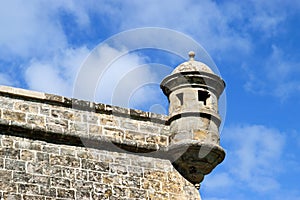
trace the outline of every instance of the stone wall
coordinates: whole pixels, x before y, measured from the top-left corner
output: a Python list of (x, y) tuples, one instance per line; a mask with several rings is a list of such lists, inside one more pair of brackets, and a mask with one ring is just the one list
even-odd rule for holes
[(165, 125), (167, 117), (162, 115), (73, 99), (48, 94), (1, 86), (0, 93), (0, 199), (200, 199), (197, 189), (187, 181), (174, 169), (165, 152), (169, 144), (169, 126)]

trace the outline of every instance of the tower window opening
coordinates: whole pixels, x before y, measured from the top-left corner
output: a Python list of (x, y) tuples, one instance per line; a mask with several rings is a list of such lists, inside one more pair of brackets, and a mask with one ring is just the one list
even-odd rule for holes
[(198, 90), (198, 101), (202, 101), (205, 106), (207, 102), (206, 101), (210, 96), (210, 94), (206, 91)]
[(181, 105), (183, 105), (183, 93), (179, 93), (175, 95), (177, 96), (177, 97), (180, 101)]

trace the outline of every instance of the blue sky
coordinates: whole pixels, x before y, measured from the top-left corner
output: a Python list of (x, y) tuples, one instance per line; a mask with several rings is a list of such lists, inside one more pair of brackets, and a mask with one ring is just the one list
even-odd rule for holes
[[(300, 2), (291, 0), (249, 1), (193, 1), (189, 0), (171, 1), (146, 0), (142, 1), (35, 1), (25, 2), (11, 1), (0, 2), (0, 84), (63, 95), (72, 96), (74, 83), (80, 68), (91, 51), (100, 43), (116, 34), (133, 28), (154, 27), (173, 29), (189, 36), (202, 45), (215, 62), (223, 78), (226, 82), (227, 110), (225, 124), (221, 134), (221, 144), (226, 150), (227, 156), (224, 162), (211, 174), (207, 176), (201, 187), (202, 198), (206, 200), (241, 199), (283, 199), (288, 200), (300, 199), (300, 156), (299, 116), (300, 110)], [(129, 73), (137, 72), (135, 66), (141, 66), (139, 74), (126, 81), (134, 86), (143, 83), (144, 87), (136, 88), (124, 104), (134, 108), (162, 112), (166, 112), (167, 99), (160, 92), (158, 85), (165, 73), (169, 72), (184, 59), (170, 53), (153, 49), (143, 49), (131, 52), (115, 61), (100, 81), (95, 96), (95, 100), (110, 104), (112, 95), (118, 95), (117, 99), (126, 98), (112, 92), (121, 80), (125, 81)], [(101, 51), (104, 58), (118, 54), (123, 48), (104, 45)], [(155, 67), (155, 63), (159, 63), (164, 67)]]

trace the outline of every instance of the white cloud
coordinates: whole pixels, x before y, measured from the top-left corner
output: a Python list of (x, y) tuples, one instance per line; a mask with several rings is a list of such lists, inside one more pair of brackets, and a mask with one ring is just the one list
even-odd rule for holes
[(226, 142), (231, 142), (230, 152), (228, 149), (228, 158), (230, 161), (230, 165), (235, 167), (230, 167), (230, 173), (243, 183), (247, 185), (254, 190), (260, 192), (278, 189), (280, 185), (279, 181), (276, 176), (281, 169), (280, 161), (285, 141), (284, 135), (277, 130), (268, 128), (263, 126), (253, 125), (248, 125), (244, 126), (238, 126), (225, 129), (223, 136)]
[[(115, 24), (104, 29), (108, 31), (118, 32), (130, 28), (148, 26), (158, 26), (170, 28), (186, 33), (193, 37), (218, 58), (221, 52), (223, 58), (234, 59), (238, 57), (231, 54), (247, 54), (253, 50), (252, 38), (246, 33), (250, 30), (262, 30), (266, 33), (271, 30), (275, 30), (285, 19), (287, 9), (291, 7), (291, 3), (272, 3), (256, 1), (245, 3), (239, 1), (224, 3), (217, 3), (213, 1), (205, 1), (200, 3), (193, 1), (179, 1), (175, 4), (171, 1), (156, 1), (133, 1), (129, 4), (122, 2), (100, 1), (102, 2), (92, 1), (91, 3), (70, 1), (65, 2), (59, 1), (46, 2), (42, 1), (34, 1), (25, 4), (19, 1), (12, 1), (1, 3), (0, 10), (0, 26), (3, 31), (0, 32), (0, 59), (7, 60), (14, 58), (26, 58), (24, 66), (29, 66), (25, 71), (35, 74), (34, 70), (39, 65), (51, 75), (44, 81), (61, 83), (62, 87), (58, 89), (50, 89), (50, 83), (40, 85), (29, 77), (27, 72), (26, 79), (30, 88), (51, 91), (68, 95), (71, 81), (71, 77), (67, 77), (68, 85), (64, 76), (69, 76), (69, 71), (62, 67), (51, 67), (59, 65), (50, 60), (61, 53), (60, 60), (73, 60), (63, 57), (72, 44), (69, 44), (69, 37), (64, 31), (64, 26), (60, 14), (65, 13), (70, 14), (80, 28), (84, 31), (93, 31), (90, 15), (95, 15), (98, 20), (107, 20), (107, 24)], [(270, 91), (281, 98), (287, 96), (294, 91), (299, 91), (299, 81), (281, 81), (271, 91), (254, 71), (245, 86), (248, 90), (263, 93)], [(277, 74), (288, 76), (296, 68), (290, 66), (295, 63), (287, 62), (279, 63), (283, 61), (280, 49), (275, 46), (266, 66), (273, 66), (268, 76), (278, 77)], [(124, 67), (114, 74), (126, 73)], [(133, 65), (144, 63), (133, 61)], [(179, 45), (177, 42), (169, 45)], [(169, 41), (160, 41), (164, 44)], [(239, 25), (232, 26), (235, 22)], [(30, 64), (26, 63), (30, 59)], [(140, 61), (145, 58), (141, 57)]]
[[(97, 90), (97, 96), (96, 98), (105, 103), (112, 103), (112, 101), (118, 105), (127, 106), (124, 104), (128, 103), (128, 95), (130, 95), (129, 90), (133, 91), (137, 87), (138, 87), (145, 77), (152, 77), (151, 73), (149, 69), (146, 65), (137, 73), (130, 73), (140, 66), (145, 63), (145, 59), (142, 57), (140, 57), (136, 54), (127, 54), (121, 57), (120, 57), (115, 60), (105, 69), (103, 74), (99, 78), (99, 82)], [(108, 52), (107, 49), (112, 47), (107, 47), (103, 49), (103, 53)], [(120, 89), (115, 90), (119, 83)], [(116, 52), (114, 53), (118, 54), (121, 52)], [(112, 97), (116, 95), (119, 97)]]
[[(235, 50), (238, 52), (248, 52), (251, 44), (248, 39), (233, 30), (228, 23), (226, 16), (222, 12), (222, 7), (218, 6), (215, 2), (209, 1), (204, 1), (200, 3), (189, 1), (177, 1), (174, 5), (174, 1), (156, 1), (149, 1), (145, 2), (137, 1), (132, 1), (131, 4), (121, 3), (118, 7), (112, 8), (116, 14), (113, 21), (120, 25), (122, 30), (130, 28), (148, 26), (166, 27), (180, 31), (190, 35), (200, 42), (203, 46), (211, 52), (221, 51), (224, 53), (229, 50)], [(133, 10), (136, 12), (131, 12)]]
[(77, 72), (85, 58), (88, 54), (89, 50), (85, 47), (74, 49), (67, 49), (63, 50), (58, 53), (53, 57), (43, 60), (35, 60), (34, 58), (26, 68), (25, 75), (25, 79), (29, 89), (45, 92), (67, 96), (72, 96), (73, 85)]
[[(281, 31), (281, 29), (280, 25), (282, 25), (288, 16), (294, 14), (296, 10), (297, 12), (297, 7), (300, 8), (295, 1), (291, 0), (283, 1), (279, 0), (267, 1), (263, 1), (255, 0), (257, 1), (253, 1), (253, 10), (254, 10), (253, 14), (250, 19), (250, 28), (257, 29), (255, 30), (261, 31), (267, 36), (277, 35), (276, 34)], [(245, 9), (251, 10), (250, 9), (245, 6)]]
[(0, 25), (1, 29), (0, 36), (0, 59), (4, 60), (8, 60), (12, 57), (25, 58), (48, 57), (63, 49), (69, 48), (68, 39), (68, 35), (65, 34), (63, 24), (61, 23), (60, 14), (65, 12), (70, 14), (76, 22), (79, 27), (84, 28), (89, 27), (90, 23), (88, 10), (92, 5), (77, 1), (32, 1), (24, 3), (24, 2), (17, 0), (11, 0), (11, 1), (0, 2)]
[(68, 84), (59, 74), (59, 70), (54, 68), (57, 67), (52, 65), (47, 64), (43, 64), (39, 62), (32, 62), (30, 66), (27, 68), (25, 76), (26, 76), (26, 81), (29, 87), (29, 89), (46, 92), (56, 94), (66, 94), (68, 89)]
[[(125, 107), (129, 107), (129, 102), (134, 98), (130, 107), (137, 107), (155, 100), (159, 99), (161, 94), (155, 90), (161, 91), (158, 87), (156, 89), (144, 87), (145, 86), (153, 84), (159, 85), (163, 77), (170, 73), (172, 68), (162, 65), (148, 63), (148, 58), (136, 53), (128, 53), (124, 47), (114, 48), (106, 44), (103, 44), (93, 50), (89, 56), (85, 61), (78, 72), (78, 75), (75, 81), (74, 90), (74, 96), (77, 98), (106, 103)], [(137, 89), (139, 92), (135, 92)]]
[[(45, 59), (32, 59), (26, 68), (25, 73), (25, 80), (29, 89), (71, 97), (83, 99), (122, 106), (129, 107), (129, 102), (131, 107), (140, 107), (144, 104), (148, 104), (156, 101), (161, 98), (161, 92), (158, 86), (163, 77), (170, 73), (172, 68), (166, 66), (155, 64), (146, 64), (148, 58), (135, 53), (127, 53), (126, 49), (118, 50), (107, 45), (103, 45), (92, 52), (85, 47), (73, 49), (64, 49), (58, 52), (52, 57)], [(8, 77), (1, 74), (0, 79), (0, 83), (8, 85)], [(156, 84), (158, 88), (144, 88), (150, 84)], [(77, 81), (77, 77), (81, 77), (81, 81)]]
[(260, 37), (266, 37), (273, 36), (277, 34), (281, 31), (280, 26), (285, 21), (288, 16), (297, 12), (296, 8), (300, 8), (298, 4), (294, 1), (290, 0), (284, 1), (279, 0), (267, 1), (262, 1), (256, 0), (254, 1), (229, 1), (221, 3), (222, 10), (229, 23), (230, 22), (233, 22), (240, 26), (239, 31), (247, 33), (249, 31), (256, 31), (260, 33)]
[[(148, 1), (147, 3), (139, 1), (134, 1), (129, 4), (122, 2), (101, 1), (101, 3), (94, 1), (90, 3), (69, 1), (65, 2), (57, 1), (47, 2), (39, 1), (23, 4), (18, 1), (11, 1), (3, 3), (0, 7), (0, 26), (2, 30), (0, 34), (0, 44), (1, 59), (9, 59), (13, 56), (29, 58), (32, 64), (39, 64), (43, 63), (45, 71), (47, 66), (47, 70), (54, 64), (45, 62), (46, 58), (52, 58), (62, 51), (63, 56), (65, 49), (70, 49), (68, 42), (68, 36), (64, 31), (59, 14), (66, 12), (72, 15), (78, 26), (83, 29), (92, 30), (91, 26), (90, 15), (96, 15), (101, 19), (105, 19), (116, 25), (113, 27), (108, 27), (105, 29), (117, 31), (135, 27), (148, 26), (159, 26), (171, 28), (181, 31), (190, 35), (199, 41), (211, 52), (218, 52), (222, 51), (223, 57), (227, 52), (246, 53), (252, 50), (251, 38), (244, 34), (245, 30), (240, 32), (230, 25), (232, 21), (237, 20), (243, 21), (247, 17), (261, 23), (252, 23), (262, 27), (276, 27), (285, 16), (283, 11), (276, 15), (278, 8), (272, 4), (258, 2), (243, 4), (237, 2), (218, 4), (212, 1), (207, 1), (199, 3), (191, 1), (179, 1), (175, 4), (170, 1)], [(245, 16), (240, 14), (248, 4), (254, 8), (253, 12), (246, 12)], [(58, 71), (62, 68), (56, 68), (56, 73), (61, 74), (65, 71)], [(34, 85), (31, 81), (28, 85)], [(265, 10), (260, 8), (265, 6)], [(278, 15), (280, 20), (276, 18)], [(174, 21), (174, 16), (177, 16)]]
[(41, 52), (48, 53), (52, 52), (66, 45), (66, 39), (59, 24), (49, 16), (49, 12), (48, 6), (43, 6), (39, 1), (23, 3), (19, 1), (6, 1), (1, 3), (0, 10), (0, 26), (2, 31), (0, 33), (0, 44), (1, 59), (5, 60), (11, 58), (11, 56), (29, 57), (34, 56), (41, 55)]
[(300, 73), (300, 68), (299, 70), (300, 65), (291, 61), (289, 57), (284, 53), (282, 49), (275, 45), (272, 45), (272, 51), (270, 57), (266, 60), (265, 67), (266, 76), (270, 79), (272, 80), (276, 80), (280, 81), (285, 80), (289, 77), (288, 76), (294, 73)]
[[(252, 199), (250, 194), (256, 194), (256, 196), (260, 196), (264, 199), (268, 199), (268, 197), (274, 197), (273, 193), (283, 189), (283, 185), (281, 183), (281, 175), (286, 171), (283, 154), (285, 143), (285, 134), (276, 129), (260, 125), (238, 125), (224, 128), (222, 136), (222, 144), (226, 149), (226, 158), (217, 171), (207, 176), (202, 185), (203, 194), (206, 194), (206, 198), (219, 199), (224, 199), (224, 197), (231, 199)], [(216, 190), (220, 191), (216, 195)]]

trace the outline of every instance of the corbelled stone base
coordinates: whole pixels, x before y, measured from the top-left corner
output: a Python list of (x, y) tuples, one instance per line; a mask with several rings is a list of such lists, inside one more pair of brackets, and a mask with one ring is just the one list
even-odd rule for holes
[(225, 153), (223, 149), (219, 146), (212, 143), (211, 144), (207, 143), (198, 143), (198, 141), (193, 141), (192, 140), (179, 143), (175, 144), (171, 144), (169, 148), (170, 157), (172, 158), (172, 163), (176, 170), (177, 169), (180, 174), (196, 186), (200, 187), (199, 183), (203, 181), (205, 175), (209, 174), (215, 167), (223, 161), (225, 157)]

